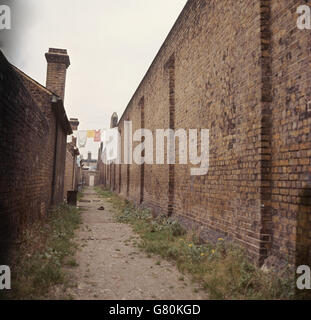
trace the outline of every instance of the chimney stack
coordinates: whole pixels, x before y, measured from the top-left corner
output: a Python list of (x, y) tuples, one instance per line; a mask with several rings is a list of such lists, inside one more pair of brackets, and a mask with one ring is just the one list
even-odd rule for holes
[(73, 131), (77, 131), (78, 129), (79, 124), (79, 120), (76, 118), (70, 118), (70, 122), (69, 120), (72, 130)]
[(91, 152), (88, 152), (88, 162), (90, 163), (92, 159), (92, 155)]
[(51, 91), (56, 94), (64, 101), (65, 94), (66, 72), (70, 64), (70, 60), (66, 49), (58, 49), (50, 48), (48, 53), (45, 54), (48, 65), (47, 68), (47, 74), (46, 87)]
[(116, 112), (114, 112), (111, 118), (111, 121), (110, 128), (114, 128), (118, 126), (118, 116)]
[[(70, 118), (70, 122), (69, 120), (70, 126), (71, 124), (72, 131), (76, 131), (78, 130), (79, 122), (77, 118)], [(72, 143), (75, 145), (73, 146), (77, 146), (77, 137), (73, 136), (72, 137)]]

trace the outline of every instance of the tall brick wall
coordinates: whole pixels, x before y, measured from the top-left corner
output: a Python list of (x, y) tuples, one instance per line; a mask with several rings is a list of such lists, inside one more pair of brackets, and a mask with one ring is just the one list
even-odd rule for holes
[(40, 167), (40, 163), (45, 163), (45, 152), (47, 148), (48, 135), (50, 128), (49, 124), (43, 112), (39, 109), (17, 74), (12, 68), (0, 51), (0, 114), (0, 134), (1, 140), (0, 151), (0, 157), (2, 165), (0, 169), (0, 255), (2, 262), (9, 248), (10, 242), (15, 234), (27, 224), (37, 219), (45, 212), (45, 208), (49, 206), (49, 200), (45, 189), (46, 185), (44, 174), (44, 167)]
[(0, 158), (2, 165), (0, 175), (0, 263), (4, 262), (8, 255), (10, 245), (15, 237), (28, 225), (47, 214), (50, 207), (63, 201), (64, 174), (66, 143), (66, 137), (69, 132), (69, 124), (61, 101), (57, 99), (53, 102), (53, 94), (11, 65), (10, 65), (0, 51), (0, 143)]
[[(123, 122), (131, 119), (134, 131), (143, 125), (155, 134), (155, 129), (210, 129), (210, 166), (208, 174), (203, 176), (190, 176), (190, 165), (120, 165), (100, 166), (104, 184), (127, 198), (151, 208), (157, 213), (173, 214), (190, 228), (195, 228), (202, 237), (212, 241), (220, 237), (233, 240), (245, 248), (255, 263), (262, 264), (268, 256), (274, 255), (281, 259), (290, 259), (293, 263), (299, 244), (306, 257), (310, 246), (311, 223), (310, 214), (310, 102), (310, 34), (306, 31), (299, 31), (296, 26), (298, 1), (260, 0), (238, 1), (209, 1), (189, 0), (133, 97), (119, 122), (119, 129), (124, 141)], [(112, 183), (115, 169), (119, 178)]]
[(70, 129), (70, 125), (64, 115), (63, 102), (57, 98), (53, 103), (53, 93), (46, 89), (24, 74), (20, 70), (16, 70), (19, 74), (23, 82), (38, 106), (43, 112), (50, 125), (50, 130), (48, 134), (47, 142), (48, 150), (46, 154), (46, 165), (43, 164), (44, 170), (44, 176), (47, 184), (50, 184), (50, 191), (47, 196), (51, 196), (51, 204), (56, 204), (63, 201), (65, 160), (66, 154), (66, 141), (67, 135)]
[[(273, 226), (272, 253), (279, 256), (292, 257), (296, 255), (297, 264), (311, 264), (311, 168), (310, 164), (311, 154), (311, 56), (310, 51), (311, 43), (310, 30), (299, 30), (296, 26), (297, 17), (295, 13), (298, 5), (303, 5), (306, 1), (297, 1), (293, 0), (279, 1), (274, 0), (271, 5), (272, 57), (272, 86), (273, 90), (272, 125), (271, 131), (272, 141), (272, 190)], [(307, 1), (310, 6), (311, 1)]]
[(47, 207), (54, 202), (52, 198), (53, 180), (53, 168), (55, 160), (56, 126), (56, 119), (55, 114), (51, 106), (51, 101), (52, 97), (51, 93), (42, 89), (34, 82), (19, 70), (15, 70), (23, 84), (30, 94), (34, 102), (34, 106), (42, 112), (47, 121), (49, 125), (49, 130), (46, 134), (46, 141), (44, 157), (44, 161), (40, 163), (42, 174), (41, 172), (42, 179), (46, 185), (44, 193), (46, 198)]

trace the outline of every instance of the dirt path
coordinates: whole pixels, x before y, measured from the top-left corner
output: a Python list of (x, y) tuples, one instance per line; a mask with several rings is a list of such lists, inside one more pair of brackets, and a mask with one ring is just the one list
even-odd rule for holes
[[(82, 214), (83, 224), (77, 233), (76, 240), (80, 247), (76, 258), (79, 266), (73, 269), (73, 276), (77, 283), (77, 287), (69, 290), (73, 299), (100, 299), (123, 300), (128, 299), (132, 300), (155, 299), (178, 299), (182, 300), (191, 299), (204, 299), (208, 298), (201, 292), (197, 293), (196, 286), (186, 277), (181, 274), (174, 265), (157, 257), (149, 257), (134, 245), (138, 238), (129, 225), (116, 223), (114, 217), (112, 205), (104, 199), (99, 197), (91, 187), (85, 191), (83, 201), (78, 204), (84, 209)], [(105, 206), (105, 211), (99, 211), (98, 207)]]

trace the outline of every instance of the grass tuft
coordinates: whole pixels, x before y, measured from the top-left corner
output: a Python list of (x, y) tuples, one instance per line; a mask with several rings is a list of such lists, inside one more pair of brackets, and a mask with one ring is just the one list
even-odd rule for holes
[(12, 276), (12, 288), (4, 298), (7, 299), (44, 299), (53, 285), (65, 285), (68, 280), (65, 272), (63, 268), (65, 265), (73, 267), (77, 265), (73, 257), (77, 248), (76, 244), (72, 240), (75, 231), (81, 223), (81, 218), (80, 211), (75, 207), (65, 205), (61, 205), (52, 210), (47, 218), (34, 224), (25, 231), (21, 238), (21, 246), (14, 250), (11, 266)]

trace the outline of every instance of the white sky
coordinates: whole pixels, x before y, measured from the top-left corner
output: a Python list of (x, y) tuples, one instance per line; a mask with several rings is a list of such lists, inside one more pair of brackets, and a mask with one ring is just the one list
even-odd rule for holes
[[(117, 112), (120, 117), (177, 18), (187, 1), (183, 0), (91, 0), (87, 1), (79, 0), (26, 0), (32, 8), (31, 19), (23, 33), (21, 55), (17, 58), (12, 57), (11, 62), (39, 82), (45, 85), (46, 69), (46, 62), (44, 54), (51, 47), (67, 49), (71, 60), (71, 65), (68, 70), (67, 76), (65, 104), (68, 117), (76, 117), (80, 119), (80, 130), (105, 128), (110, 126), (110, 118), (113, 112)], [(98, 144), (88, 143), (87, 148), (81, 150), (85, 156), (90, 149), (93, 157), (97, 157)]]

